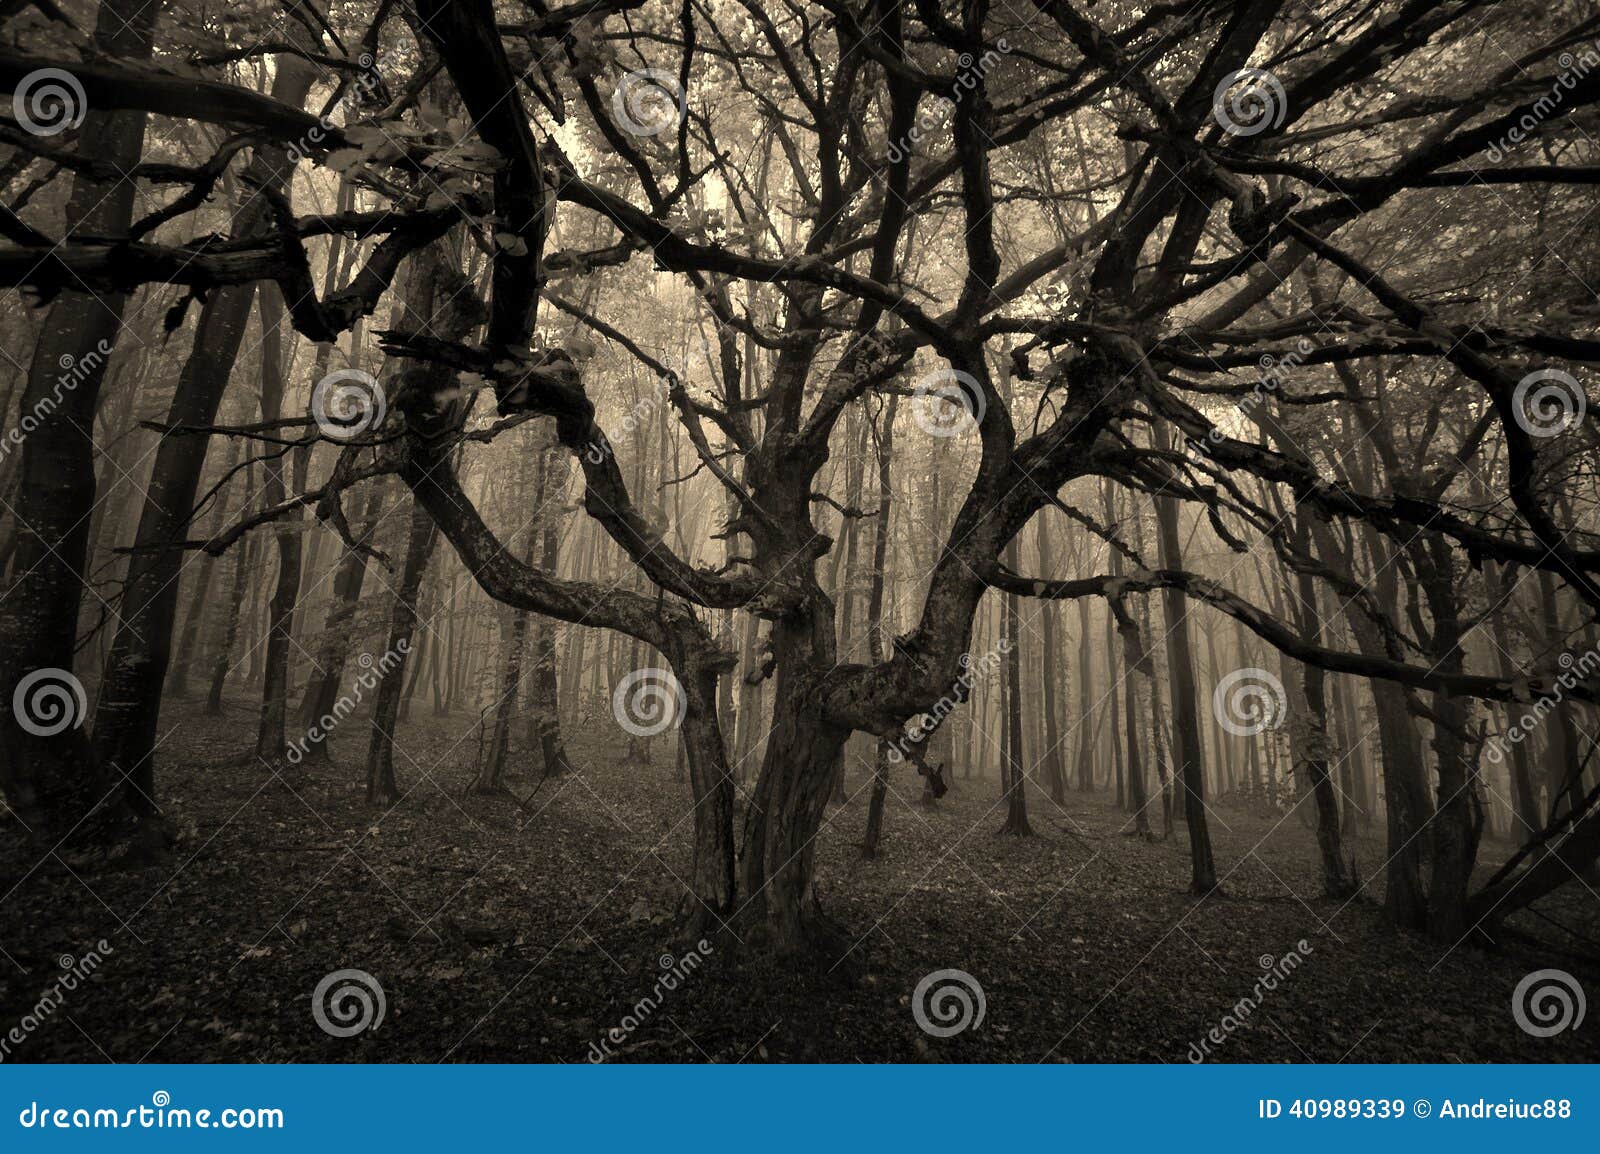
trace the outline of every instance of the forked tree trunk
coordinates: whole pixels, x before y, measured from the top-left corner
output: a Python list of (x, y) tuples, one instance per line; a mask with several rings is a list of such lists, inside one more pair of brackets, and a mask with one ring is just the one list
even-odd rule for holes
[[(393, 766), (393, 746), (408, 673), (415, 662), (412, 650), (418, 618), (417, 600), (438, 534), (437, 525), (424, 506), (413, 497), (404, 567), (392, 604), (387, 644), (381, 663), (389, 669), (378, 686), (366, 761), (367, 801), (384, 804), (400, 797)], [(412, 256), (404, 290), (406, 328), (415, 331), (427, 331), (444, 340), (460, 340), (482, 320), (482, 303), (465, 289), (465, 278), (449, 261), (443, 240)], [(452, 371), (431, 363), (406, 366), (395, 392), (404, 397), (435, 397), (447, 394), (457, 379)], [(439, 420), (447, 429), (460, 415), (460, 402), (449, 402)]]

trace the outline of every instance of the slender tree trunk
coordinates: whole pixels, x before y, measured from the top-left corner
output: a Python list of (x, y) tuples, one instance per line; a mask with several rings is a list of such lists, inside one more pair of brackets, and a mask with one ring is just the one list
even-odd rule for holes
[[(298, 599), (301, 574), (303, 520), (299, 509), (275, 522), (273, 535), (278, 561), (274, 592), (269, 603), (266, 655), (255, 753), (269, 765), (283, 760), (287, 746), (285, 723), (289, 688), (289, 671), (295, 606)], [(276, 284), (262, 284), (257, 307), (261, 322), (262, 420), (271, 421), (282, 415), (287, 383), (284, 374), (282, 324), (284, 310), (281, 292)], [(269, 507), (286, 499), (285, 458), (277, 455), (265, 463), (264, 498)]]
[[(1514, 820), (1513, 835), (1518, 842), (1525, 840), (1543, 828), (1544, 822), (1539, 812), (1531, 774), (1527, 741), (1490, 742), (1490, 760), (1501, 760), (1509, 753), (1510, 762), (1509, 773)], [(1504, 610), (1511, 604), (1512, 588), (1501, 565), (1490, 563), (1486, 583), (1491, 590), (1496, 610), (1490, 614), (1494, 646), (1500, 675), (1509, 679), (1517, 675), (1510, 655), (1512, 643), (1506, 627)], [(1507, 716), (1512, 715), (1509, 704), (1504, 711)]]
[[(1579, 735), (1570, 703), (1564, 700), (1556, 703), (1548, 730), (1549, 740), (1546, 781), (1548, 792), (1548, 819), (1552, 821), (1558, 816), (1563, 798), (1575, 809), (1582, 800), (1581, 776), (1582, 760)], [(1565, 670), (1558, 659), (1566, 646), (1554, 579), (1547, 571), (1540, 570), (1537, 575), (1544, 643), (1543, 664), (1553, 677)]]
[(1090, 793), (1093, 789), (1093, 765), (1096, 752), (1098, 724), (1090, 725), (1091, 720), (1097, 713), (1092, 697), (1093, 677), (1093, 664), (1089, 599), (1079, 600), (1079, 640), (1076, 672), (1079, 688), (1079, 704), (1078, 715), (1079, 739), (1076, 763), (1076, 789)]
[(407, 548), (401, 579), (393, 601), (386, 653), (399, 656), (399, 665), (381, 681), (374, 711), (367, 760), (367, 801), (375, 803), (391, 803), (400, 797), (393, 766), (393, 745), (409, 652), (418, 621), (416, 601), (437, 536), (435, 524), (424, 508), (413, 502)]
[[(885, 574), (888, 567), (891, 536), (891, 507), (892, 493), (891, 474), (894, 426), (899, 396), (891, 393), (885, 405), (876, 445), (878, 498), (873, 557), (867, 608), (870, 657), (877, 664), (890, 658), (889, 630), (884, 621)], [(881, 839), (889, 768), (889, 748), (886, 740), (880, 739), (874, 746), (874, 775), (863, 847), (864, 856), (870, 859), (876, 857)]]
[[(1059, 724), (1058, 679), (1067, 682), (1066, 691), (1070, 693), (1070, 678), (1058, 646), (1058, 603), (1048, 599), (1041, 607), (1041, 642), (1043, 653), (1043, 675), (1041, 679), (1043, 703), (1043, 730), (1044, 750), (1041, 769), (1052, 800), (1058, 806), (1065, 804), (1066, 790), (1065, 769), (1061, 747), (1062, 737)], [(1053, 560), (1047, 523), (1041, 513), (1037, 521), (1036, 542), (1041, 573), (1048, 577), (1054, 575)]]
[[(859, 518), (845, 515), (842, 519), (841, 565), (836, 567), (835, 594), (839, 627), (839, 649), (842, 658), (848, 659), (854, 647), (853, 619), (856, 595), (861, 579), (860, 569), (861, 535)], [(846, 438), (854, 447), (846, 466), (846, 489), (845, 504), (854, 510), (861, 507), (868, 442), (869, 422), (858, 412), (859, 406), (852, 405), (846, 417)], [(833, 785), (832, 801), (841, 805), (848, 801), (845, 778), (848, 759), (841, 757)]]
[[(137, 816), (154, 816), (154, 753), (163, 687), (169, 661), (179, 577), (186, 554), (164, 547), (185, 535), (209, 441), (204, 435), (164, 436), (157, 451), (136, 536), (139, 551), (131, 555), (123, 593), (117, 636), (106, 664), (95, 718), (95, 743), (101, 762), (127, 782), (126, 802)], [(193, 348), (177, 383), (168, 417), (169, 425), (212, 426), (245, 330), (255, 284), (218, 287), (208, 295), (196, 327)], [(316, 70), (291, 53), (278, 53), (271, 96), (295, 108), (303, 104)], [(259, 145), (249, 167), (251, 182), (280, 189), (290, 166), (281, 146)], [(271, 212), (264, 197), (253, 196), (235, 218), (233, 234), (252, 237), (267, 225)]]
[[(1306, 707), (1305, 721), (1300, 731), (1304, 734), (1305, 769), (1313, 797), (1317, 817), (1316, 834), (1321, 859), (1324, 893), (1331, 897), (1348, 897), (1355, 889), (1345, 867), (1336, 795), (1329, 768), (1329, 733), (1325, 671), (1320, 666), (1302, 663), (1300, 684)], [(1302, 570), (1296, 576), (1298, 595), (1295, 606), (1301, 634), (1310, 644), (1321, 645), (1324, 633), (1315, 579), (1310, 572)], [(1303, 509), (1295, 512), (1295, 545), (1302, 552), (1311, 552), (1311, 540), (1306, 518), (1312, 515)]]
[[(337, 700), (354, 636), (369, 555), (360, 549), (347, 549), (332, 582), (331, 596), (316, 659), (301, 705), (301, 728), (308, 730), (330, 712)], [(375, 483), (368, 495), (359, 525), (354, 531), (356, 543), (370, 547), (383, 516), (384, 485)], [(328, 759), (326, 743), (314, 743), (306, 755), (307, 760)]]
[(511, 722), (516, 712), (529, 624), (529, 612), (524, 610), (511, 610), (502, 615), (502, 644), (503, 664), (496, 697), (489, 749), (477, 776), (470, 787), (470, 793), (495, 794), (502, 792), (506, 762), (510, 752)]
[[(189, 673), (198, 660), (197, 650), (215, 569), (216, 556), (208, 552), (202, 558), (194, 582), (168, 685), (168, 692), (175, 697), (186, 697)], [(207, 536), (214, 536), (226, 522), (226, 500), (227, 488), (226, 484), (214, 497), (215, 506)], [(239, 442), (232, 440), (223, 467), (223, 476), (229, 474), (237, 464), (240, 448)]]
[[(561, 716), (561, 698), (556, 674), (557, 640), (554, 623), (541, 615), (534, 623), (534, 658), (529, 691), (534, 724), (537, 728), (545, 776), (561, 776), (573, 771), (564, 740)], [(554, 510), (565, 494), (566, 470), (564, 450), (557, 445), (552, 436), (542, 449), (541, 466), (544, 471), (545, 514), (542, 529), (542, 568), (553, 575), (559, 569), (561, 539), (560, 522)], [(715, 726), (719, 775), (726, 772), (726, 753), (723, 747), (723, 730)], [(582, 645), (581, 630), (573, 630), (574, 644)]]
[[(1021, 655), (1018, 596), (1008, 593), (1002, 595), (1005, 686), (1005, 756), (1002, 769), (1007, 791), (1007, 816), (1000, 833), (1031, 837), (1033, 832), (1028, 820), (1026, 789), (1027, 782), (1022, 743), (1021, 694)], [(1014, 537), (1003, 551), (1003, 563), (1014, 572), (1018, 569), (1018, 544)]]
[[(1433, 740), (1437, 771), (1437, 799), (1431, 833), (1431, 875), (1428, 899), (1428, 932), (1437, 941), (1453, 945), (1465, 934), (1468, 888), (1482, 831), (1483, 815), (1477, 784), (1476, 759), (1467, 745), (1472, 710), (1468, 701), (1443, 689), (1432, 692)], [(1413, 543), (1412, 552), (1432, 621), (1430, 655), (1441, 672), (1456, 674), (1464, 670), (1462, 609), (1455, 583), (1451, 547), (1443, 537), (1435, 534)]]
[[(1168, 633), (1168, 673), (1173, 702), (1175, 778), (1183, 792), (1184, 816), (1189, 833), (1192, 878), (1191, 891), (1205, 895), (1218, 887), (1204, 803), (1205, 792), (1200, 728), (1186, 596), (1180, 589), (1163, 589), (1163, 602)], [(1163, 565), (1173, 567), (1181, 564), (1178, 525), (1178, 507), (1176, 499), (1161, 497), (1155, 500), (1160, 553)], [(1163, 447), (1169, 444), (1163, 432)]]
[[(232, 549), (233, 569), (230, 594), (221, 627), (221, 636), (213, 662), (206, 711), (210, 716), (222, 713), (222, 696), (227, 677), (233, 668), (232, 654), (237, 642), (240, 624), (244, 612), (255, 548), (253, 535), (248, 535)], [(240, 508), (241, 515), (249, 512), (254, 503), (254, 463), (246, 465), (244, 498)]]

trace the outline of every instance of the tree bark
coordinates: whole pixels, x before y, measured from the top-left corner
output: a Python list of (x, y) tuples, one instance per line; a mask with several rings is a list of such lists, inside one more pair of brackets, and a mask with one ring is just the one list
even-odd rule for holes
[[(882, 419), (876, 438), (877, 492), (878, 501), (867, 611), (868, 624), (869, 658), (876, 663), (887, 661), (890, 654), (890, 629), (885, 623), (885, 576), (889, 563), (892, 534), (892, 476), (894, 429), (899, 397), (891, 393), (884, 405)], [(890, 764), (888, 741), (881, 739), (874, 743), (874, 774), (863, 846), (864, 857), (876, 858), (881, 840)]]
[[(1354, 885), (1345, 868), (1336, 795), (1329, 769), (1329, 730), (1325, 671), (1313, 664), (1302, 662), (1300, 684), (1306, 707), (1306, 721), (1303, 728), (1305, 769), (1317, 816), (1316, 833), (1321, 861), (1324, 892), (1329, 897), (1347, 898), (1354, 890)], [(1311, 644), (1322, 644), (1323, 627), (1315, 579), (1309, 571), (1303, 570), (1296, 574), (1298, 596), (1294, 603), (1301, 634)], [(1297, 550), (1307, 553), (1311, 550), (1310, 531), (1305, 519), (1312, 515), (1306, 509), (1294, 512), (1294, 539)]]
[[(331, 711), (338, 697), (355, 632), (369, 555), (361, 549), (347, 549), (334, 577), (329, 605), (314, 668), (302, 701), (301, 727), (308, 730)], [(385, 486), (380, 480), (369, 492), (359, 526), (355, 531), (356, 542), (370, 547), (383, 516)], [(306, 755), (307, 761), (328, 760), (327, 743), (314, 743)]]
[(373, 713), (366, 765), (367, 799), (370, 803), (386, 804), (399, 800), (400, 794), (393, 767), (393, 749), (405, 674), (410, 663), (410, 650), (418, 621), (417, 598), (437, 536), (436, 523), (421, 505), (413, 501), (406, 554), (401, 579), (394, 596), (385, 654), (396, 655), (400, 664), (381, 681)]
[[(287, 747), (286, 726), (292, 635), (302, 569), (303, 514), (298, 508), (274, 523), (273, 535), (278, 561), (274, 592), (269, 602), (266, 652), (256, 746), (257, 756), (270, 766), (282, 762)], [(282, 413), (287, 384), (283, 362), (283, 339), (280, 329), (284, 311), (281, 292), (275, 284), (263, 284), (258, 301), (262, 332), (261, 360), (262, 372), (261, 416), (264, 421), (276, 420)], [(264, 498), (269, 506), (286, 499), (285, 471), (286, 458), (280, 454), (265, 462)]]
[[(21, 445), (12, 570), (19, 575), (0, 608), (0, 699), (12, 704), (23, 678), (39, 674), (36, 685), (60, 684), (73, 668), (92, 514), (96, 504), (95, 447), (84, 431), (93, 428), (108, 357), (117, 340), (127, 296), (119, 292), (87, 293), (67, 290), (52, 303), (39, 331), (18, 411), (38, 415), (38, 424)], [(52, 841), (76, 829), (119, 779), (101, 765), (83, 727), (84, 711), (74, 699), (69, 707), (73, 721), (57, 732), (37, 733), (21, 724), (16, 708), (0, 708), (0, 782), (8, 806), (39, 841)], [(129, 230), (137, 187), (132, 180), (100, 181), (74, 174), (64, 216), (67, 233), (116, 237)], [(149, 59), (158, 6), (143, 0), (101, 0), (93, 36), (96, 52), (135, 64)], [(107, 161), (117, 170), (130, 169), (140, 160), (147, 116), (141, 111), (103, 111), (90, 102), (78, 139), (79, 154)], [(82, 690), (74, 679), (62, 687), (70, 698)]]
[[(1191, 892), (1207, 895), (1218, 887), (1204, 803), (1205, 791), (1200, 728), (1186, 596), (1180, 589), (1163, 589), (1163, 604), (1168, 634), (1168, 674), (1173, 705), (1174, 779), (1183, 792), (1183, 812), (1190, 839)], [(1160, 556), (1164, 565), (1177, 565), (1181, 554), (1178, 529), (1178, 503), (1174, 498), (1160, 497), (1155, 499)], [(1163, 432), (1163, 445), (1169, 444)]]
[[(190, 669), (199, 662), (197, 650), (215, 569), (216, 556), (207, 552), (201, 560), (194, 582), (168, 685), (168, 692), (177, 697), (186, 696)], [(223, 486), (214, 497), (215, 507), (210, 523), (210, 532), (213, 536), (225, 523), (227, 510), (226, 503), (227, 485)], [(231, 441), (223, 466), (223, 476), (229, 475), (237, 463), (240, 447), (238, 441)]]
[[(143, 510), (124, 587), (117, 635), (106, 664), (95, 718), (95, 745), (101, 762), (126, 782), (125, 800), (132, 814), (141, 819), (156, 815), (154, 780), (155, 744), (164, 682), (168, 666), (178, 587), (185, 554), (165, 547), (184, 536), (210, 439), (205, 436), (164, 436), (156, 454)], [(168, 416), (169, 426), (212, 426), (245, 330), (255, 285), (246, 284), (223, 287), (208, 295), (196, 327), (193, 348), (178, 381)], [(306, 61), (289, 53), (278, 53), (272, 99), (297, 107), (303, 102), (316, 72)], [(265, 187), (282, 188), (290, 166), (283, 148), (275, 145), (258, 145), (249, 167), (250, 180)], [(234, 235), (253, 236), (265, 227), (271, 214), (265, 198), (253, 195), (235, 219)]]
[[(234, 564), (229, 598), (221, 626), (221, 635), (212, 667), (206, 710), (208, 715), (220, 715), (226, 679), (233, 668), (232, 653), (237, 641), (241, 619), (244, 611), (256, 541), (254, 535), (248, 535), (231, 550)], [(245, 468), (245, 490), (240, 512), (248, 512), (255, 500), (254, 467), (253, 462)]]

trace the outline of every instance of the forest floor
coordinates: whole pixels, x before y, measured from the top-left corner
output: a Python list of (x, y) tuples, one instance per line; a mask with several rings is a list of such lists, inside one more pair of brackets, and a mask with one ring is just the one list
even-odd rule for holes
[[(584, 1061), (604, 1033), (623, 1024), (685, 946), (672, 933), (688, 867), (688, 785), (675, 782), (671, 739), (657, 739), (652, 765), (629, 760), (587, 731), (571, 735), (576, 773), (540, 784), (534, 775), (510, 778), (518, 798), (462, 796), (477, 751), (470, 718), (416, 715), (401, 729), (403, 801), (385, 810), (366, 805), (360, 780), (366, 728), (351, 721), (332, 737), (333, 763), (272, 776), (248, 751), (255, 715), (240, 701), (217, 720), (183, 701), (168, 705), (158, 779), (181, 839), (171, 862), (139, 870), (89, 871), (60, 854), (39, 863), (11, 827), (0, 838), (0, 1035), (29, 1012), (63, 964), (108, 941), (99, 969), (10, 1051), (9, 1061)], [(996, 835), (1004, 815), (995, 779), (958, 780), (934, 809), (918, 805), (920, 781), (903, 765), (892, 781), (880, 858), (861, 859), (869, 779), (860, 762), (849, 767), (850, 803), (831, 807), (818, 849), (820, 901), (859, 940), (845, 963), (830, 970), (772, 963), (720, 945), (613, 1049), (621, 1061), (1182, 1061), (1293, 950), (1300, 962), (1210, 1054), (1216, 1061), (1564, 1061), (1600, 1059), (1600, 1012), (1556, 1038), (1530, 1037), (1512, 1020), (1511, 991), (1528, 971), (1559, 966), (1600, 998), (1600, 960), (1584, 942), (1600, 939), (1600, 900), (1575, 882), (1540, 905), (1579, 937), (1524, 913), (1512, 921), (1527, 937), (1496, 952), (1442, 946), (1388, 929), (1380, 919), (1382, 840), (1370, 835), (1353, 848), (1367, 888), (1352, 902), (1321, 898), (1313, 836), (1296, 814), (1224, 798), (1210, 822), (1223, 894), (1199, 902), (1187, 894), (1187, 840), (1144, 841), (1121, 834), (1125, 819), (1106, 794), (1071, 794), (1063, 808), (1030, 794), (1034, 838)], [(312, 1018), (312, 991), (327, 974), (352, 967), (379, 980), (387, 1003), (381, 1025), (350, 1038), (329, 1036)], [(947, 1039), (925, 1034), (914, 1019), (910, 996), (923, 975), (951, 967), (971, 973), (984, 991), (983, 1022)], [(1510, 847), (1486, 842), (1483, 857), (1497, 865)]]

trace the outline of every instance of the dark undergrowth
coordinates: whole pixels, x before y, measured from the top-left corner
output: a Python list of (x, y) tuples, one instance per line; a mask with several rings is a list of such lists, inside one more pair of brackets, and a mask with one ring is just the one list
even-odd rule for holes
[[(239, 702), (220, 721), (181, 701), (169, 706), (158, 774), (179, 841), (167, 863), (113, 872), (64, 853), (43, 857), (8, 826), (0, 856), (0, 1035), (27, 1016), (69, 958), (81, 959), (103, 938), (110, 947), (93, 975), (12, 1045), (8, 1061), (583, 1061), (606, 1032), (629, 1025), (616, 1059), (657, 1061), (1183, 1061), (1292, 950), (1300, 964), (1210, 1051), (1219, 1061), (1564, 1061), (1600, 1059), (1600, 1015), (1552, 1039), (1526, 1035), (1511, 1016), (1511, 991), (1528, 971), (1559, 966), (1600, 992), (1600, 901), (1578, 881), (1510, 922), (1515, 935), (1498, 950), (1444, 946), (1387, 929), (1381, 918), (1382, 838), (1368, 835), (1353, 847), (1365, 888), (1353, 901), (1321, 898), (1312, 836), (1298, 815), (1228, 798), (1213, 807), (1212, 829), (1223, 892), (1199, 902), (1188, 895), (1185, 837), (1150, 843), (1122, 834), (1126, 818), (1105, 794), (1072, 794), (1063, 808), (1031, 794), (1032, 839), (996, 836), (1004, 817), (994, 779), (959, 780), (934, 809), (919, 805), (920, 781), (905, 766), (895, 772), (879, 859), (860, 856), (869, 780), (859, 763), (849, 767), (850, 804), (831, 807), (819, 846), (819, 900), (855, 943), (835, 966), (768, 959), (721, 938), (701, 968), (664, 993), (657, 981), (689, 948), (674, 933), (689, 867), (689, 792), (675, 777), (672, 744), (658, 739), (651, 765), (628, 760), (609, 726), (571, 734), (575, 774), (541, 783), (519, 756), (506, 797), (464, 797), (477, 747), (466, 717), (413, 717), (395, 762), (406, 797), (392, 808), (367, 806), (359, 778), (366, 728), (352, 720), (332, 738), (332, 765), (288, 767), (278, 779), (248, 752), (254, 713)], [(380, 981), (387, 1006), (381, 1025), (350, 1038), (331, 1037), (313, 1020), (312, 992), (326, 974), (359, 968)], [(910, 996), (923, 975), (949, 967), (969, 972), (984, 991), (982, 1023), (945, 1039), (918, 1028)], [(1487, 842), (1483, 857), (1497, 864), (1511, 847)]]

